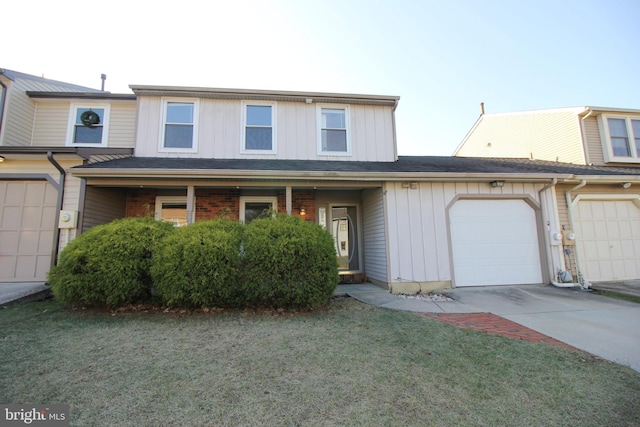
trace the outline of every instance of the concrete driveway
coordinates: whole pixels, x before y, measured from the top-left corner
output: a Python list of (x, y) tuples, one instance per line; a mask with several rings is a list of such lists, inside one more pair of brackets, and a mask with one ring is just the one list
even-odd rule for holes
[(441, 292), (454, 300), (450, 301), (428, 301), (402, 298), (374, 285), (345, 285), (339, 288), (361, 301), (387, 308), (420, 312), (441, 313), (466, 313), (487, 312), (495, 314), (563, 342), (608, 360), (628, 366), (640, 373), (640, 304), (623, 301), (579, 290), (534, 285), (522, 286), (502, 286), (458, 288)]

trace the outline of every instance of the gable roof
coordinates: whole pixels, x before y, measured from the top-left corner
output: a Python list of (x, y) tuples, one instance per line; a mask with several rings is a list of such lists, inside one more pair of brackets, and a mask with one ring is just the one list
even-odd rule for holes
[(50, 91), (54, 90), (58, 92), (81, 92), (104, 93), (103, 91), (87, 87), (36, 76), (11, 70), (0, 68), (0, 74), (5, 76), (12, 81), (21, 80), (29, 81), (29, 89), (35, 91)]
[(383, 181), (423, 179), (435, 180), (442, 179), (510, 179), (535, 180), (557, 178), (567, 179), (585, 177), (615, 180), (629, 180), (640, 181), (640, 168), (628, 168), (596, 166), (587, 166), (563, 163), (522, 159), (507, 159), (425, 156), (400, 156), (397, 162), (294, 160), (170, 158), (131, 157), (79, 166), (72, 168), (72, 174), (84, 177), (171, 177), (191, 177), (228, 178), (232, 177), (284, 179), (289, 178), (309, 178), (338, 180), (349, 179), (373, 179)]

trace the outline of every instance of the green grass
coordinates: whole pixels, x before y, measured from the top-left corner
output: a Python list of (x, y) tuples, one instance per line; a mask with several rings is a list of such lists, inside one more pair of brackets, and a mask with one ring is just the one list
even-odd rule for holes
[(640, 426), (640, 374), (632, 370), (582, 353), (456, 328), (415, 314), (371, 307), (352, 300), (336, 300), (325, 310), (301, 314), (253, 314), (246, 312), (225, 312), (214, 314), (71, 312), (52, 301), (22, 304), (0, 309), (0, 403), (70, 403), (72, 425), (147, 426), (404, 426)]
[(640, 297), (632, 295), (623, 294), (621, 293), (617, 293), (613, 291), (604, 291), (598, 290), (600, 291), (596, 291), (597, 294), (620, 300), (622, 300), (635, 303), (640, 303)]

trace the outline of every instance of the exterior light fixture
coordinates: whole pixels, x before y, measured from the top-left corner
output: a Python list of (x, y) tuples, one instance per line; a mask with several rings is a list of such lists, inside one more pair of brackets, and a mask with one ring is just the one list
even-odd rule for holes
[(504, 185), (504, 181), (499, 181), (498, 180), (490, 182), (490, 185), (493, 187), (503, 187)]
[(4, 162), (5, 159), (4, 156), (0, 156), (0, 162)]
[(626, 182), (622, 184), (622, 187), (625, 189), (627, 189), (631, 187), (631, 183), (630, 182)]
[(304, 216), (302, 217), (306, 216), (306, 211), (305, 207), (300, 207), (300, 216)]

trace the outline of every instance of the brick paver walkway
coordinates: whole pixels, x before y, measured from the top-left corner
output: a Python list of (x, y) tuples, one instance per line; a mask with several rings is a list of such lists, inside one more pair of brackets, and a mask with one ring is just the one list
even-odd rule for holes
[(438, 320), (461, 328), (472, 329), (492, 334), (502, 335), (509, 338), (542, 343), (560, 347), (575, 351), (583, 352), (582, 351), (567, 344), (499, 316), (491, 313), (420, 313), (426, 317)]

